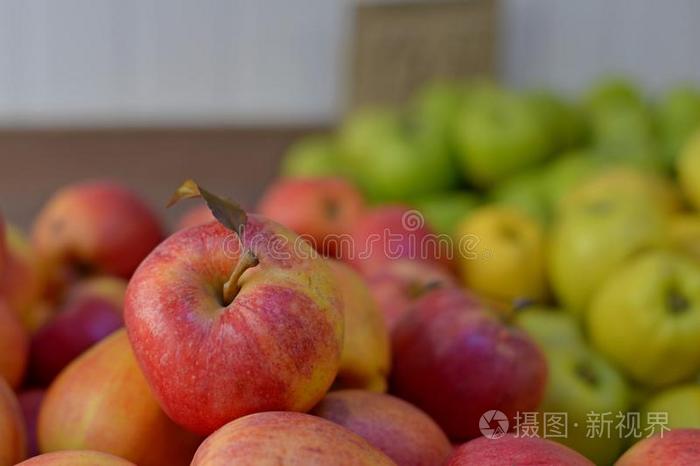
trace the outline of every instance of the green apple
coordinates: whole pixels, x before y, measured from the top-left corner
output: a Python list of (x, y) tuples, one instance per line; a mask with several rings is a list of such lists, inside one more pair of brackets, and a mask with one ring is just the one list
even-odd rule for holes
[(605, 76), (594, 83), (594, 84), (585, 96), (584, 103), (589, 112), (596, 112), (602, 109), (613, 106), (644, 106), (641, 90), (631, 81), (623, 76)]
[(614, 427), (610, 429), (610, 436), (605, 435), (593, 436), (588, 435), (588, 413), (612, 413), (611, 420), (619, 412), (626, 412), (629, 407), (629, 392), (623, 376), (598, 353), (582, 345), (568, 348), (545, 348), (549, 371), (549, 379), (544, 399), (540, 407), (541, 413), (552, 413), (563, 412), (567, 414), (567, 436), (562, 438), (552, 438), (584, 455), (596, 464), (612, 464), (624, 447), (625, 439), (618, 434)]
[(583, 197), (561, 209), (551, 229), (548, 259), (548, 270), (550, 282), (555, 295), (564, 308), (576, 315), (581, 316), (594, 292), (617, 267), (627, 258), (644, 248), (664, 244), (666, 213), (649, 202), (624, 196), (617, 196), (601, 191), (599, 196)]
[(652, 387), (659, 387), (684, 381), (695, 375), (700, 368), (700, 265), (683, 255), (663, 250), (649, 250), (630, 258), (608, 277), (593, 297), (586, 316), (588, 332), (592, 345), (636, 382)]
[(544, 195), (553, 212), (557, 210), (560, 200), (564, 198), (567, 194), (579, 184), (595, 175), (601, 172), (606, 165), (605, 160), (598, 155), (593, 149), (578, 149), (567, 152), (558, 158), (553, 160), (545, 166), (542, 180)]
[(492, 189), (489, 194), (489, 198), (492, 202), (512, 207), (528, 215), (537, 220), (545, 226), (549, 223), (551, 211), (551, 206), (548, 201), (545, 190), (545, 186), (541, 170), (530, 170), (514, 176), (499, 184)]
[(465, 98), (467, 89), (459, 83), (441, 81), (443, 82), (434, 82), (421, 89), (409, 105), (409, 112), (419, 115), (426, 125), (432, 126), (436, 132), (441, 133), (447, 141), (451, 136), (451, 126), (457, 113)]
[(479, 204), (479, 197), (474, 193), (463, 191), (452, 191), (425, 196), (413, 202), (413, 206), (423, 214), (427, 222), (435, 232), (447, 234), (451, 236), (455, 234), (455, 229), (458, 223), (469, 215)]
[(303, 138), (292, 145), (286, 153), (282, 161), (281, 168), (281, 173), (284, 176), (297, 177), (319, 177), (339, 175), (340, 169), (337, 158), (337, 150), (335, 141), (333, 137), (328, 135), (316, 135)]
[(404, 201), (420, 196), (447, 190), (455, 186), (457, 179), (457, 173), (442, 133), (436, 129), (437, 127), (416, 113), (401, 114), (389, 109), (367, 108), (353, 113), (344, 123), (339, 133), (340, 153), (340, 160), (344, 168), (372, 201)]
[(568, 313), (561, 310), (534, 305), (516, 311), (515, 315), (513, 320), (514, 324), (526, 331), (535, 341), (539, 345), (544, 348), (551, 348), (553, 349), (585, 346), (585, 341), (581, 330), (579, 321), (574, 318)]
[(700, 89), (689, 85), (682, 85), (674, 88), (664, 95), (656, 108), (656, 117), (660, 134), (664, 148), (665, 161), (669, 166), (673, 166), (683, 146), (696, 129), (700, 129)]
[(551, 143), (547, 129), (530, 103), (522, 97), (509, 92), (483, 88), (470, 93), (463, 106), (457, 113), (453, 128), (455, 144), (459, 161), (465, 178), (478, 187), (487, 188), (525, 169), (540, 163), (550, 155)]
[(677, 165), (676, 169), (680, 186), (685, 196), (695, 209), (700, 209), (700, 130), (697, 130), (685, 144), (677, 161)]
[(641, 415), (641, 421), (646, 425), (647, 413), (666, 413), (668, 422), (665, 427), (672, 428), (691, 428), (700, 429), (700, 385), (694, 383), (675, 386), (659, 392), (649, 399), (643, 405), (640, 411)]
[(526, 93), (525, 97), (542, 120), (551, 136), (553, 152), (560, 152), (581, 144), (587, 138), (587, 122), (583, 113), (578, 107), (551, 92), (543, 90), (537, 90)]

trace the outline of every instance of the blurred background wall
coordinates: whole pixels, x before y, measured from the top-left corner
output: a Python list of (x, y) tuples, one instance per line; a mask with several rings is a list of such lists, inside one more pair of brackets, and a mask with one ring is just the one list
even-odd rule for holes
[[(324, 123), (340, 115), (347, 92), (347, 52), (353, 0), (0, 0), (0, 126), (102, 125), (259, 123), (291, 125)], [(700, 27), (700, 2), (693, 0), (596, 0), (574, 1), (552, 0), (503, 0), (502, 5), (500, 72), (505, 82), (518, 86), (544, 85), (567, 91), (579, 89), (603, 72), (618, 71), (631, 75), (652, 92), (678, 80), (700, 78)]]

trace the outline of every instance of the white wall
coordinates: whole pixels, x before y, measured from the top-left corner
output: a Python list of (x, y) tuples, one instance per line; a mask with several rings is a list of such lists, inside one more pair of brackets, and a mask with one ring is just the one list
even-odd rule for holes
[[(139, 123), (153, 120), (164, 123), (197, 121), (201, 123), (278, 121), (283, 122), (318, 122), (338, 115), (347, 83), (343, 82), (352, 0), (0, 0), (0, 124)], [(700, 79), (700, 1), (688, 0), (504, 0), (503, 71), (506, 81), (519, 86), (545, 84), (566, 90), (579, 89), (604, 70), (614, 70), (632, 73), (653, 90), (679, 79)]]

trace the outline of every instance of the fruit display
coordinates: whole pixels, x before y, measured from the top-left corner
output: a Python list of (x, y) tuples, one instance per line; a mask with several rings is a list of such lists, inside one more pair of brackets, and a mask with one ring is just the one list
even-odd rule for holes
[(112, 180), (88, 180), (65, 186), (44, 202), (28, 234), (0, 214), (0, 465), (86, 465), (193, 466), (285, 464), (310, 466), (587, 465), (700, 465), (700, 91), (685, 83), (652, 100), (626, 78), (601, 80), (575, 100), (544, 90), (512, 90), (488, 81), (430, 83), (400, 108), (367, 107), (350, 112), (336, 130), (301, 138), (289, 147), (278, 174), (251, 209), (190, 179), (172, 189), (180, 218), (169, 231), (161, 220), (162, 209), (147, 204), (137, 190)]

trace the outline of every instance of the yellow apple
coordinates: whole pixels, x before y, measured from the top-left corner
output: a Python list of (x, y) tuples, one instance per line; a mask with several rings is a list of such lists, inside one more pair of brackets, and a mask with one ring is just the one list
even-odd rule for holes
[(674, 429), (679, 428), (700, 428), (700, 385), (694, 384), (685, 384), (666, 389), (656, 394), (645, 403), (640, 410), (641, 414), (641, 421), (647, 426), (646, 422), (648, 413), (666, 413), (668, 422), (666, 423), (666, 427)]
[(700, 371), (700, 265), (681, 254), (659, 250), (651, 250), (637, 255), (627, 261), (605, 281), (593, 298), (587, 314), (587, 328), (592, 345), (597, 349), (634, 381), (652, 387), (664, 386), (688, 379)]
[(458, 261), (462, 279), (466, 287), (489, 298), (505, 301), (520, 299), (542, 300), (546, 294), (546, 286), (544, 266), (544, 233), (539, 223), (525, 214), (505, 206), (486, 206), (476, 210), (457, 226), (457, 235), (460, 241)]
[(700, 209), (700, 131), (697, 131), (684, 146), (678, 159), (676, 167), (678, 175), (679, 182), (685, 196), (696, 209)]
[(700, 261), (700, 215), (692, 213), (684, 213), (673, 216), (669, 223), (669, 239), (670, 245), (673, 249), (686, 255), (696, 260)]

